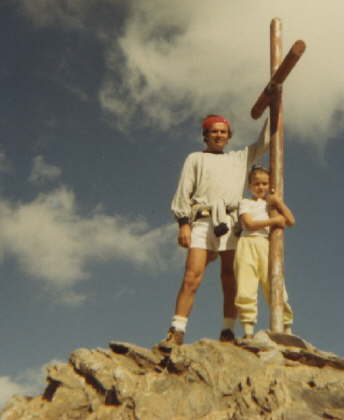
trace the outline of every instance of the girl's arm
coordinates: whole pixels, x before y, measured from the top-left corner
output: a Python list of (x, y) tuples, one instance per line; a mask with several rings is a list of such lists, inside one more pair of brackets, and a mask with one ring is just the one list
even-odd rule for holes
[(280, 214), (276, 216), (263, 220), (253, 220), (251, 214), (249, 213), (243, 213), (239, 218), (241, 223), (249, 230), (252, 231), (258, 230), (268, 226), (274, 226), (278, 227), (283, 228), (286, 226), (286, 220), (284, 216), (285, 215)]
[(279, 197), (275, 194), (270, 194), (267, 199), (268, 203), (273, 206), (275, 206), (278, 211), (285, 217), (286, 225), (289, 226), (293, 226), (295, 223), (295, 218), (292, 212), (280, 197)]

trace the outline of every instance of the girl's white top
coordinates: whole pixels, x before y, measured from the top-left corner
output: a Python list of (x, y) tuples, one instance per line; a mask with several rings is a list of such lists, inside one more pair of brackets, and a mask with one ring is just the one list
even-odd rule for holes
[[(267, 201), (262, 199), (255, 200), (253, 199), (242, 199), (239, 203), (238, 214), (239, 212), (239, 218), (243, 214), (250, 214), (250, 215), (254, 221), (266, 220), (269, 218)], [(258, 230), (250, 230), (246, 229), (245, 224), (241, 223), (243, 230), (240, 237), (250, 237), (255, 236), (264, 237), (268, 237), (269, 235), (270, 228), (267, 226)]]

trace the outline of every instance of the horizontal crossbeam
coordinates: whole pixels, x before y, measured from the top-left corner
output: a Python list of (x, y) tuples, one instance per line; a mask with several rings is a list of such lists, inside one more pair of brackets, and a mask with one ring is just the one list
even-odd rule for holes
[(275, 91), (279, 89), (291, 71), (306, 49), (306, 45), (304, 41), (298, 39), (293, 45), (284, 59), (281, 64), (273, 75), (270, 81), (261, 94), (257, 100), (251, 111), (251, 115), (253, 119), (258, 119), (262, 115), (264, 111), (270, 104), (274, 97)]

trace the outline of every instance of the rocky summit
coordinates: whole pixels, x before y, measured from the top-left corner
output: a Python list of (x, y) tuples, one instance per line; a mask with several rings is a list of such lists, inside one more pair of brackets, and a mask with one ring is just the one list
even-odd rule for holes
[(298, 337), (259, 331), (251, 341), (238, 340), (234, 343), (224, 343), (208, 339), (174, 348), (169, 354), (162, 354), (157, 348), (147, 349), (128, 343), (110, 342), (110, 349), (78, 349), (71, 354), (68, 363), (50, 365), (47, 370), (47, 386), (43, 395), (34, 397), (14, 396), (7, 404), (1, 414), (1, 420), (200, 420), (318, 420), (323, 419), (344, 420), (344, 360), (331, 353), (323, 352)]

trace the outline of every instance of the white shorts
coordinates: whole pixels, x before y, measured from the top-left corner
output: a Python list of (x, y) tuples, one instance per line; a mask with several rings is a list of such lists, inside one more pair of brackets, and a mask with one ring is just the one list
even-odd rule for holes
[(190, 248), (195, 248), (206, 249), (212, 251), (218, 252), (230, 250), (234, 250), (236, 247), (238, 239), (231, 228), (225, 235), (218, 237), (217, 238), (214, 232), (212, 222), (210, 218), (206, 217), (207, 218), (201, 218), (196, 221), (192, 223), (191, 239), (191, 243)]

